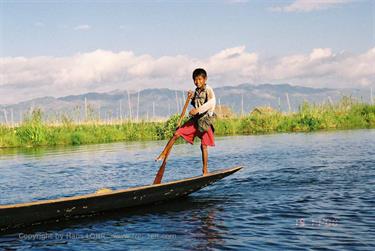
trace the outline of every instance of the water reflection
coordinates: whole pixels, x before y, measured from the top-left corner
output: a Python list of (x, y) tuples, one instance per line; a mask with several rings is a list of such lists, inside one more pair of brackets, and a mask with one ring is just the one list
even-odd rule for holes
[(196, 244), (192, 242), (193, 250), (205, 250), (223, 245), (225, 242), (222, 235), (226, 235), (227, 231), (219, 226), (217, 222), (216, 215), (216, 210), (214, 207), (195, 214), (191, 217), (191, 222), (197, 222), (196, 227), (192, 231), (192, 238), (196, 240)]

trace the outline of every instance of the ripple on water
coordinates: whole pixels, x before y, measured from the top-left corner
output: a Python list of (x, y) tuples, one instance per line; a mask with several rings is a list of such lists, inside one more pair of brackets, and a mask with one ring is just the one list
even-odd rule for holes
[[(375, 220), (374, 184), (375, 180), (375, 130), (359, 130), (355, 131), (227, 137), (218, 138), (216, 147), (209, 150), (209, 170), (239, 165), (246, 166), (241, 171), (185, 199), (126, 211), (118, 211), (56, 224), (25, 229), (22, 233), (0, 236), (0, 248), (71, 250), (82, 249), (104, 250), (125, 249), (155, 250), (164, 247), (169, 250), (220, 250), (224, 249), (247, 250), (374, 250)], [(166, 142), (121, 143), (49, 149), (35, 151), (2, 153), (0, 157), (1, 172), (0, 181), (0, 204), (12, 203), (88, 193), (103, 187), (115, 189), (150, 184), (160, 164), (153, 161)], [(180, 144), (175, 147), (167, 166), (165, 181), (200, 175), (201, 165), (199, 145)], [(37, 234), (41, 237), (33, 240), (19, 238), (19, 234)], [(63, 239), (52, 238), (40, 239), (50, 233)]]

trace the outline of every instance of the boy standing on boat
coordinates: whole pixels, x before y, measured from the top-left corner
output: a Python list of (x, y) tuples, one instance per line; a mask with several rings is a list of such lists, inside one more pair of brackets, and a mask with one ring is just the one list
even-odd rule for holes
[(196, 87), (195, 91), (188, 91), (188, 97), (192, 99), (191, 103), (194, 108), (190, 110), (189, 114), (192, 118), (188, 121), (177, 130), (160, 155), (156, 160), (163, 160), (172, 147), (175, 142), (179, 137), (183, 137), (188, 142), (193, 144), (195, 136), (201, 138), (201, 147), (203, 167), (202, 170), (204, 176), (208, 173), (208, 155), (207, 146), (214, 146), (214, 134), (213, 121), (215, 117), (214, 111), (216, 103), (215, 95), (213, 90), (210, 86), (206, 84), (207, 78), (207, 74), (205, 70), (201, 68), (193, 70), (192, 78)]

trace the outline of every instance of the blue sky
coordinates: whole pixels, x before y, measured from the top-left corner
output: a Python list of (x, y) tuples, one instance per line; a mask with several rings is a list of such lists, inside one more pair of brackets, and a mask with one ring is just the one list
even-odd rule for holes
[[(188, 88), (191, 68), (197, 66), (206, 67), (212, 75), (213, 86), (244, 83), (287, 82), (291, 84), (318, 87), (366, 87), (374, 85), (374, 73), (371, 64), (375, 58), (375, 1), (326, 0), (260, 1), (256, 0), (200, 1), (0, 1), (0, 20), (1, 24), (0, 55), (2, 62), (0, 84), (0, 104), (19, 101), (47, 94), (54, 96), (91, 91), (107, 91), (114, 89), (161, 87), (175, 88), (175, 82), (184, 82), (180, 89)], [(351, 74), (345, 73), (359, 59), (364, 66)], [(18, 93), (13, 99), (8, 96), (9, 92)], [(178, 74), (169, 72), (174, 65)], [(83, 70), (78, 72), (72, 65)]]
[[(1, 48), (1, 56), (37, 56), (41, 55), (64, 56), (80, 52), (92, 51), (99, 48), (112, 51), (131, 50), (137, 53), (146, 53), (156, 56), (184, 54), (197, 57), (205, 57), (223, 49), (243, 45), (252, 50), (271, 56), (302, 52), (307, 52), (316, 47), (328, 47), (338, 51), (347, 50), (354, 52), (363, 52), (374, 45), (374, 3), (370, 1), (357, 1), (335, 6), (329, 9), (318, 11), (289, 13), (270, 11), (270, 7), (286, 5), (292, 1), (254, 1), (242, 2), (220, 1), (150, 1), (92, 1), (29, 1), (2, 1), (1, 14), (2, 31)], [(78, 25), (88, 25), (90, 29), (74, 30)]]

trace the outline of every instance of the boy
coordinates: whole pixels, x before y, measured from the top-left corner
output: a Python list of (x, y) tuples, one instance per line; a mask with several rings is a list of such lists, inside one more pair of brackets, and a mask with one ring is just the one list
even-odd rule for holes
[(212, 88), (206, 84), (207, 78), (207, 74), (205, 70), (201, 68), (193, 70), (192, 78), (196, 87), (195, 92), (190, 90), (187, 97), (192, 98), (191, 104), (195, 107), (190, 110), (189, 114), (192, 118), (188, 121), (177, 130), (161, 154), (156, 160), (163, 160), (172, 147), (175, 142), (179, 137), (183, 137), (189, 143), (193, 144), (195, 136), (198, 136), (201, 140), (201, 147), (203, 167), (202, 170), (204, 176), (208, 173), (208, 155), (207, 146), (214, 146), (214, 129), (212, 124), (215, 116), (214, 111), (216, 103), (216, 100), (214, 92)]

